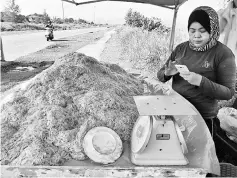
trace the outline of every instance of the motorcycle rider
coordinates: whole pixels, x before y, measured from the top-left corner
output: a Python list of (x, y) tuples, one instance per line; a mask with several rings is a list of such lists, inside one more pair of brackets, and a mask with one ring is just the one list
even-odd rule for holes
[(46, 28), (50, 28), (54, 29), (54, 27), (51, 20), (49, 20), (47, 26), (46, 24)]
[[(50, 29), (50, 31), (48, 35), (51, 36), (49, 38), (47, 37), (47, 42), (50, 38), (52, 40), (54, 38), (53, 31), (54, 27), (51, 20), (49, 20), (47, 25), (45, 27), (46, 29)], [(45, 34), (47, 35), (47, 33)]]

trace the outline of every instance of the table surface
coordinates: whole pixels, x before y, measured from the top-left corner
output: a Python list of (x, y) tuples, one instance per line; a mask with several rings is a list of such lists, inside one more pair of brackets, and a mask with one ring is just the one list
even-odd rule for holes
[(166, 177), (170, 176), (181, 177), (206, 177), (207, 170), (200, 168), (194, 167), (189, 165), (185, 166), (137, 166), (131, 163), (130, 158), (130, 147), (128, 143), (124, 141), (123, 146), (124, 150), (121, 156), (115, 163), (107, 165), (103, 165), (93, 162), (89, 159), (82, 161), (71, 160), (65, 163), (64, 166), (4, 166), (6, 165), (1, 166), (1, 176), (3, 177), (12, 176), (16, 177), (20, 176), (37, 177), (73, 177), (77, 176), (84, 177)]

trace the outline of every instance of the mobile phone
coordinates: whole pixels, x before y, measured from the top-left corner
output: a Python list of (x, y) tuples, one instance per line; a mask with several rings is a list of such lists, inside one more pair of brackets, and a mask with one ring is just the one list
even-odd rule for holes
[(175, 66), (180, 73), (188, 73), (189, 71), (189, 70), (186, 65), (184, 65), (176, 64)]

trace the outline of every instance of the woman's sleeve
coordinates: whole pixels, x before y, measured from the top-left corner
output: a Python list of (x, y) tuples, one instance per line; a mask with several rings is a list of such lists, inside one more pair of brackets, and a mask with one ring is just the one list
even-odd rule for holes
[(203, 76), (202, 75), (202, 80), (199, 87), (205, 95), (212, 97), (219, 100), (228, 100), (232, 98), (235, 92), (236, 76), (236, 69), (235, 56), (232, 54), (224, 58), (219, 64), (216, 71), (216, 83), (210, 80)]
[(171, 79), (173, 77), (171, 76), (166, 76), (165, 73), (165, 65), (167, 65), (171, 59), (171, 61), (174, 61), (175, 59), (175, 54), (176, 48), (171, 54), (167, 61), (165, 63), (162, 67), (157, 73), (157, 77), (159, 80), (160, 81), (164, 83)]

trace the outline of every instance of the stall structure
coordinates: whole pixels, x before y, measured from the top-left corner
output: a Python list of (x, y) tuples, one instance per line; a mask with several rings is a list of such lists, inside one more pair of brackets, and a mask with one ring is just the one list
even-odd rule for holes
[[(69, 162), (63, 166), (1, 166), (1, 170), (2, 174), (6, 177), (206, 177), (208, 170), (203, 167), (199, 166), (171, 166), (173, 165), (166, 166), (138, 166), (131, 163), (130, 158), (130, 149), (129, 144), (124, 144), (124, 150), (122, 156), (117, 160), (115, 164), (101, 165), (100, 164), (91, 162), (91, 160)], [(172, 51), (174, 43), (175, 30), (177, 14), (179, 8), (186, 0), (113, 0), (119, 2), (125, 2), (140, 3), (149, 4), (166, 8), (174, 10), (173, 23), (171, 32), (169, 48), (170, 52)], [(77, 5), (80, 5), (105, 1), (111, 1), (109, 0), (101, 0), (91, 1), (77, 2), (73, 0), (61, 0), (63, 1)], [(201, 121), (201, 119), (197, 119), (197, 123)], [(209, 161), (208, 165), (213, 166)], [(189, 158), (194, 158), (191, 154)], [(201, 117), (199, 114), (197, 117)], [(204, 139), (200, 139), (200, 141)], [(208, 157), (208, 155), (205, 156)]]
[(4, 55), (3, 48), (2, 38), (0, 36), (0, 42), (1, 48), (0, 46), (1, 50), (1, 61), (5, 61), (5, 59)]

